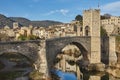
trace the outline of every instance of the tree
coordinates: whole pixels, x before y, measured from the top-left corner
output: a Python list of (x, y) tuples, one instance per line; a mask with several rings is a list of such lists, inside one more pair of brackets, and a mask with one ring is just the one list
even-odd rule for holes
[(106, 31), (102, 26), (101, 29), (100, 33), (102, 37), (107, 36), (107, 32)]
[(113, 15), (107, 13), (103, 15), (101, 15), (101, 19), (111, 19), (109, 18)]
[(20, 35), (18, 38), (18, 39), (23, 41), (26, 40), (27, 40), (27, 36), (23, 35)]
[(34, 35), (30, 35), (26, 38), (28, 38), (28, 40), (35, 40), (40, 39), (40, 38)]
[(32, 35), (27, 36), (23, 35), (20, 35), (18, 38), (18, 39), (23, 41), (28, 40), (35, 40), (39, 39), (39, 37)]
[(84, 18), (80, 15), (77, 15), (75, 18), (75, 20), (80, 21), (84, 20), (82, 19)]

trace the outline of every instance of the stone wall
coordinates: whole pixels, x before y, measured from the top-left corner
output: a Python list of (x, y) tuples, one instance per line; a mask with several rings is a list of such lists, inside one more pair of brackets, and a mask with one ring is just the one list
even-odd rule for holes
[(0, 42), (0, 55), (4, 53), (10, 52), (14, 52), (19, 53), (26, 56), (27, 57), (32, 60), (35, 61), (38, 57), (37, 50), (38, 52), (38, 43), (41, 41), (23, 41), (25, 42), (19, 41), (21, 42), (17, 41), (15, 42)]
[(101, 55), (102, 61), (103, 63), (111, 65), (117, 63), (117, 57), (115, 45), (115, 37), (114, 36), (111, 36), (107, 37), (102, 37), (101, 40), (102, 41), (101, 44)]

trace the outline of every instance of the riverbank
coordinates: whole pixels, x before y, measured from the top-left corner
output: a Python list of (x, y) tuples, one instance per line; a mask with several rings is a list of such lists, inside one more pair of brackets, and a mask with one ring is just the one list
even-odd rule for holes
[(106, 72), (117, 78), (120, 78), (120, 64), (113, 64), (115, 65), (108, 66), (106, 70)]

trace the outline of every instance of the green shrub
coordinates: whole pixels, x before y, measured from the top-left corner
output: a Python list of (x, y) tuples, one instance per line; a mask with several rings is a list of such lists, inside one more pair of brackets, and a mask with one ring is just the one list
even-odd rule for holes
[(36, 71), (31, 72), (29, 76), (31, 80), (43, 80), (43, 73), (41, 73), (35, 70)]
[(107, 33), (105, 29), (104, 30), (102, 26), (100, 32), (101, 37), (106, 36), (107, 36)]
[(22, 41), (29, 40), (35, 40), (39, 39), (39, 37), (32, 35), (27, 36), (23, 35), (21, 35), (17, 38)]

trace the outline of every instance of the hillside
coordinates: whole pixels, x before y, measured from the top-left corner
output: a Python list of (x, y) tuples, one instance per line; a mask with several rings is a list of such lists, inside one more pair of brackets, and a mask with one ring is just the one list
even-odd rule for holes
[(50, 25), (63, 24), (61, 22), (55, 21), (46, 20), (42, 21), (32, 21), (28, 19), (21, 17), (7, 17), (1, 14), (0, 15), (0, 28), (2, 28), (7, 25), (12, 28), (13, 24), (13, 22), (18, 22), (20, 26), (26, 26), (33, 25), (34, 28), (36, 26), (41, 27), (39, 26), (45, 27), (52, 26)]
[(8, 18), (16, 22), (17, 22), (23, 26), (28, 26), (30, 24), (30, 20), (26, 19), (27, 18), (17, 17), (10, 17)]
[(42, 21), (31, 21), (31, 24), (34, 26), (41, 26), (45, 27), (53, 25), (62, 24), (61, 22), (55, 21), (46, 20)]
[(37, 27), (35, 26), (42, 27), (40, 26), (45, 27), (47, 27), (52, 25), (61, 24), (63, 23), (56, 21), (45, 20), (43, 21), (32, 21), (25, 18), (19, 17), (9, 17), (10, 19), (19, 23), (24, 26), (34, 25), (32, 26)]
[(14, 22), (16, 22), (12, 20), (1, 14), (0, 15), (0, 28), (2, 28), (7, 25), (11, 27), (12, 27), (13, 23)]

